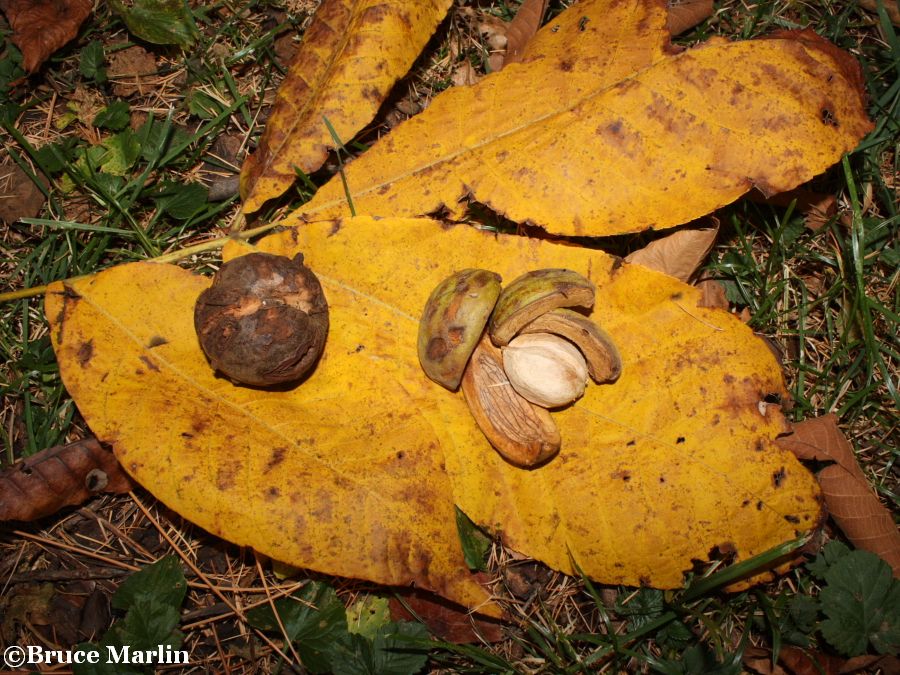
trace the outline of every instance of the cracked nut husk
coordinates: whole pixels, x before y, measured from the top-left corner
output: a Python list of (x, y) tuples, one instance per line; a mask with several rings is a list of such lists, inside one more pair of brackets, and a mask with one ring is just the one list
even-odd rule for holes
[(256, 386), (268, 386), (297, 381), (306, 375), (315, 365), (323, 351), (329, 325), (328, 308), (320, 283), (312, 271), (303, 264), (303, 255), (299, 254), (293, 258), (264, 253), (253, 253), (233, 259), (222, 265), (211, 286), (200, 295), (195, 306), (194, 323), (201, 346), (214, 369), (236, 382)]

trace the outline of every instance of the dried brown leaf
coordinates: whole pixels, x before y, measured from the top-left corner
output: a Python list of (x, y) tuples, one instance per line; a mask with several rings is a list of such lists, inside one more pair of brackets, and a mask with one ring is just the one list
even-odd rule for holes
[(421, 619), (428, 627), (431, 633), (441, 639), (457, 644), (483, 642), (497, 642), (503, 639), (502, 625), (499, 621), (490, 619), (473, 613), (461, 606), (420, 589), (397, 589), (390, 601), (390, 609), (393, 620), (414, 620)]
[(724, 286), (718, 281), (711, 279), (703, 279), (695, 285), (701, 291), (702, 296), (698, 304), (699, 307), (717, 308), (721, 309), (728, 310), (730, 306), (727, 297)]
[(796, 211), (806, 216), (805, 224), (811, 231), (817, 231), (823, 227), (829, 219), (837, 213), (837, 200), (833, 195), (817, 192), (803, 188), (798, 188), (767, 197), (755, 190), (748, 193), (748, 198), (752, 201), (782, 207), (787, 207), (794, 202)]
[[(0, 221), (10, 224), (24, 217), (33, 217), (38, 215), (45, 201), (45, 196), (36, 183), (15, 163), (11, 162), (0, 167)], [(46, 180), (38, 174), (38, 178), (46, 185)]]
[(793, 451), (799, 458), (831, 461), (836, 462), (821, 471), (818, 477), (828, 509), (838, 525), (856, 547), (875, 553), (891, 566), (895, 577), (900, 578), (900, 534), (889, 511), (884, 507), (873, 492), (855, 457), (852, 447), (837, 425), (836, 415), (829, 414), (793, 425), (793, 433), (776, 441), (781, 447)]
[(900, 7), (892, 0), (859, 0), (859, 5), (867, 10), (871, 12), (877, 12), (880, 5), (882, 5), (886, 11), (891, 21), (894, 25), (900, 26)]
[(133, 484), (124, 472), (111, 451), (101, 446), (95, 438), (89, 438), (66, 445), (52, 447), (29, 457), (0, 474), (0, 522), (9, 520), (30, 521), (52, 514), (66, 506), (79, 504), (100, 493), (122, 493), (132, 489)]
[(712, 227), (680, 230), (650, 243), (645, 247), (628, 255), (625, 259), (628, 262), (638, 264), (670, 275), (686, 283), (708, 254), (715, 240), (718, 230), (718, 224)]
[(670, 34), (674, 36), (686, 31), (701, 23), (713, 14), (713, 0), (683, 0), (676, 4), (670, 1), (668, 13), (667, 24)]
[(838, 675), (844, 663), (844, 659), (831, 655), (788, 645), (782, 648), (779, 652), (778, 662), (783, 666), (790, 675)]
[(27, 73), (34, 73), (45, 60), (57, 50), (75, 37), (81, 24), (91, 12), (92, 4), (91, 0), (0, 0), (0, 8), (6, 16), (13, 31), (12, 42), (21, 50), (23, 57), (23, 67)]
[(150, 87), (146, 80), (157, 73), (157, 66), (155, 56), (139, 46), (133, 46), (114, 53), (110, 57), (107, 73), (112, 81), (113, 91), (118, 96), (126, 97), (136, 93), (141, 93)]
[(509, 25), (507, 32), (507, 46), (503, 64), (515, 63), (521, 61), (525, 48), (540, 27), (548, 4), (548, 0), (524, 0), (515, 16)]

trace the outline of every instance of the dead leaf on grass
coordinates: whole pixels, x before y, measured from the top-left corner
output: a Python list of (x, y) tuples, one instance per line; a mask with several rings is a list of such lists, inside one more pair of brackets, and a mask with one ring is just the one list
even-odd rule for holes
[(713, 0), (671, 0), (668, 12), (667, 27), (671, 35), (678, 35), (703, 22), (713, 14)]
[(298, 171), (308, 174), (318, 169), (336, 143), (322, 118), (327, 118), (341, 142), (349, 142), (374, 116), (396, 81), (408, 71), (447, 12), (452, 0), (397, 0), (391, 3), (376, 1), (325, 0), (319, 7), (289, 68), (289, 72), (278, 90), (275, 103), (256, 151), (246, 158), (241, 175), (241, 191), (244, 213), (253, 213), (267, 200), (280, 196), (295, 182)]
[[(528, 45), (522, 62), (485, 78), (474, 86), (446, 89), (421, 114), (401, 124), (344, 169), (355, 212), (381, 216), (409, 216), (433, 213), (444, 207), (461, 216), (464, 197), (486, 205), (516, 222), (530, 222), (557, 234), (598, 236), (672, 227), (697, 218), (738, 198), (755, 186), (770, 194), (793, 188), (826, 169), (873, 127), (865, 114), (863, 82), (857, 62), (812, 31), (779, 32), (767, 39), (738, 42), (714, 39), (680, 53), (669, 43), (664, 0), (594, 0), (577, 3), (541, 29)], [(286, 219), (285, 224), (343, 216), (350, 212), (343, 182), (337, 175), (309, 201)]]
[(0, 8), (6, 16), (13, 31), (12, 42), (21, 50), (23, 57), (23, 68), (29, 74), (35, 72), (46, 59), (77, 35), (79, 27), (92, 11), (93, 3), (89, 0), (0, 0)]
[(118, 96), (127, 97), (137, 93), (143, 93), (149, 90), (150, 86), (148, 80), (157, 74), (157, 66), (155, 56), (140, 46), (133, 46), (126, 49), (112, 53), (109, 57), (109, 65), (107, 73), (112, 82), (113, 92)]
[(830, 513), (838, 525), (856, 547), (875, 553), (891, 566), (895, 577), (900, 578), (900, 533), (890, 513), (881, 503), (872, 490), (865, 475), (859, 466), (852, 447), (837, 425), (837, 418), (833, 413), (821, 417), (809, 419), (794, 425), (792, 433), (776, 440), (780, 446), (793, 452), (801, 459), (835, 462), (818, 473), (818, 479)]
[(653, 241), (643, 248), (633, 252), (625, 258), (626, 262), (637, 264), (665, 273), (682, 281), (687, 282), (707, 256), (715, 241), (718, 231), (718, 223), (711, 227), (683, 229), (662, 238)]
[[(47, 449), (28, 457), (0, 473), (0, 521), (30, 521), (52, 514), (66, 506), (77, 505), (100, 493), (123, 493), (133, 488), (133, 484), (120, 466), (112, 452), (102, 447), (94, 437)], [(90, 358), (89, 347), (85, 347), (80, 358)]]
[(729, 310), (730, 306), (724, 286), (719, 281), (712, 279), (701, 279), (695, 285), (701, 293), (701, 298), (698, 302), (698, 307), (716, 308), (725, 310)]
[(392, 620), (422, 620), (428, 627), (430, 632), (436, 637), (456, 644), (485, 642), (494, 643), (503, 639), (503, 626), (495, 620), (486, 619), (470, 612), (464, 608), (437, 596), (414, 589), (398, 589), (389, 601)]
[[(28, 218), (38, 216), (47, 198), (36, 183), (14, 162), (11, 161), (0, 167), (0, 221), (10, 224), (15, 222), (22, 218)], [(41, 174), (37, 174), (38, 179), (44, 184), (45, 189), (48, 183)]]
[(507, 44), (502, 65), (519, 62), (523, 57), (525, 48), (541, 26), (548, 4), (548, 0), (524, 0), (508, 27), (506, 34)]
[[(216, 377), (201, 353), (193, 327), (193, 306), (209, 280), (173, 265), (136, 263), (50, 287), (45, 309), (64, 382), (97, 437), (112, 444), (124, 468), (165, 504), (209, 531), (283, 561), (322, 572), (395, 585), (415, 584), (471, 608), (488, 597), (468, 570), (457, 537), (455, 504), (477, 523), (496, 532), (508, 546), (566, 573), (574, 573), (573, 558), (589, 576), (605, 583), (680, 588), (684, 570), (725, 550), (741, 561), (816, 527), (820, 508), (816, 481), (790, 452), (779, 449), (772, 440), (788, 428), (777, 407), (761, 411), (759, 402), (772, 393), (786, 396), (780, 368), (754, 333), (726, 312), (696, 308), (700, 292), (672, 278), (596, 251), (425, 220), (360, 218), (313, 223), (261, 240), (258, 249), (288, 256), (300, 251), (321, 280), (330, 308), (330, 333), (321, 362), (301, 387), (270, 391), (241, 387)], [(459, 392), (454, 394), (431, 382), (420, 369), (416, 347), (419, 316), (432, 287), (453, 271), (472, 267), (492, 269), (508, 281), (533, 268), (562, 267), (580, 271), (598, 286), (595, 314), (621, 351), (624, 372), (613, 386), (591, 386), (575, 405), (554, 414), (564, 440), (560, 455), (546, 466), (529, 472), (506, 463), (486, 442)], [(223, 254), (229, 258), (254, 249), (229, 243)]]

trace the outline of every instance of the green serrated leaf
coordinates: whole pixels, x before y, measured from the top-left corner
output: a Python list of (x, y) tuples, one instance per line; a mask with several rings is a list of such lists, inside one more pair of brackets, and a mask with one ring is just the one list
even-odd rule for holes
[(118, 609), (128, 610), (137, 603), (151, 600), (176, 609), (180, 608), (188, 588), (179, 559), (173, 555), (168, 555), (127, 578), (113, 595), (112, 606)]
[(896, 653), (900, 648), (900, 582), (893, 579), (891, 568), (877, 556), (869, 552), (856, 550), (844, 555), (830, 566), (823, 576), (827, 585), (820, 592), (821, 609), (827, 618), (822, 622), (821, 631), (825, 638), (833, 647), (846, 656), (858, 656), (866, 653), (870, 642), (879, 653)]
[(205, 207), (208, 201), (208, 190), (199, 183), (189, 183), (185, 184), (166, 182), (155, 198), (157, 208), (164, 211), (173, 217), (180, 220), (187, 220)]
[(632, 596), (626, 604), (616, 603), (616, 612), (629, 618), (629, 630), (634, 630), (660, 616), (664, 609), (664, 593), (658, 589), (641, 588)]
[(110, 0), (110, 6), (122, 19), (131, 33), (141, 39), (154, 44), (167, 45), (177, 45), (183, 48), (191, 47), (197, 38), (198, 32), (189, 8), (183, 0), (135, 0), (128, 2), (121, 0)]
[(455, 506), (457, 529), (466, 564), (471, 570), (480, 571), (486, 571), (486, 556), (491, 544), (490, 538), (479, 528), (468, 517), (463, 511)]
[(370, 640), (374, 639), (378, 630), (390, 622), (390, 604), (388, 599), (370, 595), (358, 600), (347, 609), (347, 615), (348, 631), (352, 634), (358, 634)]
[(391, 622), (381, 627), (371, 642), (360, 635), (349, 635), (348, 639), (332, 645), (329, 655), (334, 675), (412, 675), (419, 672), (427, 661), (427, 647), (422, 644), (428, 639), (428, 631), (422, 624), (408, 622)]
[(94, 81), (100, 84), (106, 82), (107, 78), (105, 67), (105, 55), (102, 42), (95, 40), (87, 44), (82, 50), (79, 63), (79, 72), (86, 78)]
[(179, 647), (184, 636), (177, 629), (180, 616), (177, 608), (154, 599), (143, 598), (136, 600), (129, 610), (124, 620), (118, 622), (110, 629), (108, 637), (123, 646), (127, 645), (130, 649), (140, 651), (154, 651), (160, 646)]
[(95, 115), (93, 121), (93, 125), (100, 128), (104, 128), (116, 131), (119, 131), (127, 127), (130, 121), (130, 105), (125, 101), (121, 99), (114, 101)]
[(284, 628), (283, 636), (293, 643), (305, 667), (312, 673), (330, 673), (331, 667), (326, 652), (337, 641), (348, 638), (346, 609), (331, 587), (323, 583), (312, 581), (292, 597), (279, 599), (274, 603), (275, 613), (268, 604), (247, 611), (246, 617), (249, 624), (261, 630), (282, 635), (275, 611)]
[(850, 553), (850, 549), (844, 544), (838, 541), (831, 541), (818, 553), (815, 559), (807, 564), (807, 568), (813, 575), (819, 579), (823, 579), (830, 566), (837, 561)]
[(116, 176), (126, 176), (140, 154), (140, 145), (133, 131), (127, 130), (103, 140), (101, 145), (107, 152), (102, 155), (98, 162), (102, 172)]

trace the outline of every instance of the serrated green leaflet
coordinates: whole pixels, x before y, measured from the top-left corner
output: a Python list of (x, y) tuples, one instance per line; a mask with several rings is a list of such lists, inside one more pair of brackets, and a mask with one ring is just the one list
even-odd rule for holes
[(374, 639), (378, 630), (390, 622), (390, 612), (389, 601), (385, 598), (374, 596), (367, 596), (360, 599), (347, 609), (347, 615), (348, 631), (352, 634), (358, 634), (370, 640)]
[(890, 567), (878, 557), (868, 551), (852, 551), (835, 562), (823, 575), (827, 585), (820, 593), (821, 608), (827, 618), (821, 625), (822, 634), (837, 650), (849, 657), (866, 653), (869, 641), (880, 654), (896, 653), (900, 648), (900, 582), (893, 579)]
[(129, 124), (130, 118), (130, 106), (125, 100), (116, 100), (111, 103), (94, 117), (93, 122), (94, 126), (118, 131), (123, 129)]
[(127, 3), (120, 0), (110, 0), (110, 6), (123, 20), (131, 33), (140, 38), (154, 44), (168, 45), (173, 44), (186, 48), (191, 46), (196, 40), (197, 30), (187, 4), (179, 0), (138, 0), (132, 3)]
[(168, 606), (179, 607), (183, 601), (187, 588), (186, 581), (178, 558), (173, 555), (168, 555), (126, 579), (113, 596), (112, 605), (118, 609), (129, 610), (137, 603), (153, 600)]
[(331, 653), (331, 661), (334, 675), (412, 675), (420, 671), (427, 661), (427, 647), (422, 647), (428, 636), (428, 631), (420, 624), (405, 622), (392, 622), (380, 627), (371, 642), (359, 635), (350, 635), (348, 639), (332, 646)]
[[(347, 634), (346, 610), (332, 588), (320, 582), (311, 582), (291, 598), (283, 598), (274, 602), (274, 612), (272, 606), (261, 606), (248, 611), (246, 615), (249, 624), (261, 630), (280, 634), (294, 645), (306, 668), (313, 673), (328, 673), (331, 668), (327, 653), (334, 642)], [(284, 632), (279, 625), (279, 618)]]
[(486, 556), (491, 544), (490, 538), (479, 528), (473, 523), (463, 511), (456, 507), (455, 509), (458, 534), (466, 564), (471, 570), (486, 571)]

